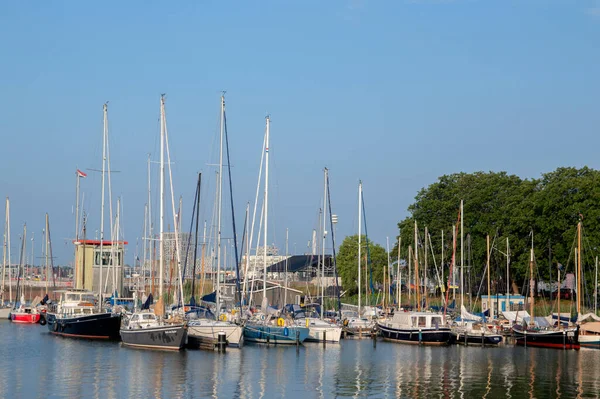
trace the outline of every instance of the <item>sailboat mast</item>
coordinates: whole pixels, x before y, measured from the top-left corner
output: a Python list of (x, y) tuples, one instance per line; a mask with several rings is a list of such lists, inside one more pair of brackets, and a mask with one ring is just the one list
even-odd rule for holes
[(100, 252), (99, 261), (100, 259), (99, 272), (98, 291), (99, 297), (99, 310), (101, 313), (103, 302), (102, 292), (103, 270), (104, 258), (103, 253), (104, 231), (104, 215), (105, 193), (105, 183), (106, 161), (106, 151), (108, 123), (107, 108), (107, 102), (103, 106), (103, 136), (102, 165), (101, 188), (101, 210), (100, 233)]
[[(159, 299), (160, 303), (163, 303), (163, 289), (164, 267), (164, 246), (163, 242), (164, 236), (164, 184), (165, 174), (164, 155), (165, 133), (165, 110), (164, 93), (160, 100), (160, 114), (161, 118), (160, 139), (160, 174), (159, 179), (160, 191), (159, 200), (160, 198), (159, 207), (159, 280)], [(160, 309), (161, 314), (163, 309)]]
[(494, 317), (492, 310), (492, 304), (493, 304), (490, 294), (491, 296), (491, 292), (490, 267), (490, 240), (489, 233), (486, 237), (486, 241), (487, 249), (486, 253), (487, 255), (486, 265), (487, 271), (487, 291), (488, 307), (490, 314), (490, 318)]
[[(8, 217), (8, 196), (6, 200), (5, 211), (5, 224), (4, 228), (3, 247), (3, 257), (2, 280), (2, 286), (0, 291), (2, 294), (2, 301), (1, 305), (5, 304), (4, 303), (4, 295), (5, 285), (6, 269), (7, 247), (7, 229), (8, 223), (7, 225)], [(9, 286), (11, 282), (11, 280), (9, 277)], [(9, 300), (12, 295), (11, 293), (9, 296)], [(10, 270), (10, 264), (9, 267)]]
[(224, 114), (225, 110), (224, 93), (221, 96), (220, 134), (219, 155), (219, 169), (217, 185), (218, 192), (217, 195), (217, 247), (216, 260), (217, 264), (216, 287), (216, 298), (217, 318), (220, 314), (220, 283), (221, 261), (221, 232), (222, 210), (222, 182), (223, 160), (223, 150), (224, 128)]
[[(150, 271), (151, 281), (150, 287), (151, 291), (154, 286), (153, 275), (154, 277), (153, 250), (153, 221), (152, 216), (151, 193), (151, 183), (150, 154), (148, 154), (147, 165), (147, 184), (148, 188), (147, 197), (148, 197), (147, 201), (148, 211), (147, 215), (148, 231), (147, 239), (148, 240), (148, 255)], [(146, 281), (144, 274), (144, 282)], [(145, 290), (145, 283), (144, 288)]]
[(46, 294), (48, 291), (49, 271), (48, 257), (49, 249), (49, 222), (48, 213), (46, 213), (45, 218), (45, 260), (46, 280), (45, 282)]
[(579, 220), (577, 229), (578, 233), (577, 259), (577, 290), (576, 294), (577, 302), (577, 311), (578, 317), (581, 313), (581, 306), (582, 284), (582, 270), (581, 247), (581, 232), (582, 224)]
[(407, 265), (408, 275), (408, 296), (409, 306), (412, 306), (412, 292), (411, 288), (412, 274), (412, 257), (413, 253), (412, 251), (412, 247), (409, 243), (408, 250), (408, 261)]
[(424, 289), (425, 309), (429, 308), (428, 307), (428, 285), (429, 287), (428, 280), (428, 239), (429, 235), (428, 232), (428, 228), (426, 225), (425, 230), (425, 244), (424, 249), (425, 253), (424, 260)]
[(288, 264), (289, 254), (288, 250), (289, 234), (289, 228), (286, 228), (286, 241), (285, 245), (286, 257), (285, 262), (284, 293), (284, 306), (287, 305), (287, 295), (288, 275)]
[(77, 251), (76, 249), (78, 244), (79, 218), (79, 203), (80, 181), (80, 174), (78, 169), (75, 174), (76, 176), (76, 197), (75, 220), (75, 240), (76, 244), (74, 247), (75, 254), (74, 259), (74, 274), (75, 286), (77, 285), (77, 281), (79, 277), (78, 274), (78, 270), (79, 270), (77, 262)]
[(598, 315), (597, 314), (597, 304), (598, 288), (597, 290), (598, 284), (598, 256), (596, 256), (595, 263), (595, 276), (594, 303), (594, 314)]
[(397, 309), (400, 309), (401, 297), (401, 284), (402, 284), (400, 267), (401, 247), (401, 236), (400, 234), (398, 241), (398, 246), (397, 267), (397, 285), (396, 289), (397, 293)]
[(463, 226), (464, 228), (463, 200), (461, 200), (460, 207), (460, 233), (461, 255), (460, 281), (461, 312), (464, 304), (464, 233)]
[(506, 311), (510, 311), (510, 281), (509, 276), (510, 256), (509, 239), (507, 236), (506, 241), (506, 255), (507, 259), (506, 270)]
[(531, 297), (530, 304), (530, 325), (535, 326), (534, 315), (534, 282), (534, 260), (533, 237), (533, 230), (531, 233), (531, 239), (530, 262), (530, 299)]
[(328, 173), (328, 169), (324, 167), (324, 187), (323, 206), (322, 235), (322, 260), (321, 283), (321, 319), (323, 319), (324, 313), (324, 305), (325, 307), (324, 298), (325, 274), (325, 253), (326, 237), (327, 233), (326, 229), (327, 211), (327, 207), (326, 203), (327, 199), (327, 189)]
[(417, 222), (415, 219), (414, 226), (414, 258), (415, 276), (416, 296), (417, 310), (419, 311), (421, 310), (420, 295), (420, 281), (419, 277), (418, 256), (418, 231)]
[(363, 182), (359, 181), (358, 196), (358, 314), (360, 318), (361, 302), (361, 233), (362, 215), (361, 211), (362, 195), (362, 183)]
[[(268, 237), (267, 233), (268, 227), (268, 197), (269, 175), (269, 152), (270, 130), (270, 118), (268, 115), (266, 118), (266, 126), (265, 149), (265, 172), (264, 205), (264, 238), (263, 261), (263, 303), (266, 297), (266, 290), (267, 268), (267, 243)], [(263, 312), (267, 310), (264, 308)]]
[[(389, 241), (389, 237), (386, 237), (387, 261), (387, 273), (388, 279), (387, 277), (388, 280), (391, 273), (390, 272), (390, 252)], [(384, 309), (385, 307), (385, 294), (390, 292), (386, 288), (385, 282), (386, 280), (386, 276), (384, 273)], [(390, 286), (392, 285), (388, 283)]]

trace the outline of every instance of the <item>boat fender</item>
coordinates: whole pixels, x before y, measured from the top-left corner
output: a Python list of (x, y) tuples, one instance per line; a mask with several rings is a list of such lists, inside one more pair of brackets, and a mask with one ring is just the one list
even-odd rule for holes
[(58, 321), (55, 320), (55, 321), (52, 328), (53, 328), (53, 331), (56, 332), (58, 331)]
[(43, 316), (41, 316), (39, 320), (39, 324), (42, 325), (42, 326), (47, 324), (46, 318)]
[(61, 321), (60, 326), (60, 331), (63, 332), (64, 332), (65, 328), (65, 322), (63, 321)]
[(277, 319), (277, 325), (281, 327), (284, 327), (285, 325), (285, 320), (281, 317)]
[(220, 314), (222, 315), (218, 318), (222, 321), (227, 321), (227, 317), (226, 314)]
[(348, 319), (344, 319), (343, 324), (343, 325), (347, 327), (349, 323), (349, 320)]
[(285, 327), (284, 330), (284, 336), (288, 337), (289, 335), (289, 331), (288, 327)]

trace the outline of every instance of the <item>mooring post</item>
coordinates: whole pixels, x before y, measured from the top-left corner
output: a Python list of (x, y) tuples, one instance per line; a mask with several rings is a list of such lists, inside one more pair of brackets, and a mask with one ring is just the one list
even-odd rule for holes
[(226, 349), (226, 343), (227, 345), (226, 338), (226, 334), (224, 331), (220, 331), (218, 334), (218, 344), (217, 342), (218, 347), (218, 351), (221, 353), (225, 353)]

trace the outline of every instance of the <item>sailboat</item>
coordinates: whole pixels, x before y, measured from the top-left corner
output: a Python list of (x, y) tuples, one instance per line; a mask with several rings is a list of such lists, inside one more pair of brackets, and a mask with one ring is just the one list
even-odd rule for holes
[[(21, 287), (20, 280), (24, 280), (21, 272), (24, 267), (24, 259), (26, 251), (26, 238), (27, 232), (26, 225), (24, 225), (22, 238), (20, 260), (17, 275), (17, 281), (16, 298), (21, 293), (20, 299), (18, 307), (13, 308), (10, 314), (10, 319), (13, 323), (30, 324), (39, 323), (41, 315), (38, 310), (34, 307), (26, 305), (24, 296), (21, 292)], [(15, 305), (17, 304), (17, 300), (15, 297)]]
[[(161, 150), (160, 159), (160, 258), (159, 285), (159, 300), (157, 304), (159, 315), (149, 309), (153, 298), (151, 293), (140, 311), (134, 313), (124, 324), (119, 332), (124, 346), (152, 349), (179, 350), (184, 347), (187, 333), (185, 324), (175, 320), (163, 320), (160, 316), (164, 313), (163, 305), (164, 251), (164, 190), (165, 172), (164, 163), (165, 143), (168, 156), (169, 172), (170, 177), (171, 173), (166, 120), (164, 95), (162, 94), (160, 104), (161, 123), (160, 146)], [(175, 219), (175, 211), (173, 213), (175, 232), (175, 243), (177, 259), (180, 267), (180, 260), (178, 236), (178, 224)], [(170, 179), (172, 207), (174, 211), (174, 202), (171, 177)], [(179, 292), (183, 295), (181, 272), (179, 278), (180, 288)]]
[(269, 303), (267, 295), (267, 261), (268, 237), (267, 233), (268, 229), (268, 203), (269, 173), (269, 152), (270, 118), (268, 115), (266, 119), (265, 142), (264, 152), (265, 160), (265, 171), (264, 200), (263, 204), (264, 214), (263, 270), (262, 293), (261, 312), (255, 315), (247, 321), (244, 327), (244, 340), (250, 342), (280, 344), (298, 344), (304, 342), (310, 333), (308, 327), (301, 327), (293, 324), (281, 317), (280, 312), (269, 308)]
[[(579, 327), (565, 327), (560, 324), (556, 327), (550, 326), (547, 322), (546, 325), (540, 325), (534, 316), (534, 289), (535, 285), (534, 276), (534, 265), (533, 232), (532, 232), (529, 267), (530, 271), (530, 317), (523, 320), (523, 324), (514, 324), (512, 328), (517, 345), (541, 347), (567, 349), (580, 349), (579, 336)], [(579, 291), (577, 296), (579, 301)]]
[(361, 246), (362, 236), (361, 231), (362, 227), (363, 205), (363, 196), (362, 181), (359, 181), (358, 192), (358, 279), (358, 305), (355, 311), (350, 305), (342, 305), (347, 308), (341, 310), (341, 318), (343, 322), (345, 334), (359, 337), (371, 335), (375, 327), (375, 323), (373, 319), (373, 313), (367, 315), (369, 307), (362, 307), (361, 298), (361, 271), (362, 267), (361, 262)]
[[(12, 297), (12, 274), (10, 250), (10, 208), (9, 197), (6, 198), (5, 213), (5, 223), (3, 247), (3, 256), (2, 279), (2, 286), (0, 289), (0, 296), (1, 300), (0, 305), (0, 320), (10, 320), (10, 312), (12, 308), (10, 302), (6, 303), (4, 290), (6, 285), (7, 260), (8, 262), (8, 270), (9, 302)], [(8, 253), (8, 259), (6, 258)]]
[[(53, 305), (46, 314), (48, 331), (55, 335), (78, 338), (109, 340), (118, 340), (121, 323), (121, 314), (113, 313), (107, 309), (103, 309), (103, 287), (102, 280), (104, 262), (100, 262), (99, 271), (98, 294), (91, 291), (75, 289), (55, 292), (60, 294), (59, 302)], [(104, 241), (104, 212), (105, 190), (105, 174), (107, 162), (108, 138), (108, 115), (107, 104), (103, 104), (103, 152), (102, 157), (101, 202), (100, 249), (101, 254)], [(86, 247), (86, 222), (84, 216), (83, 225), (83, 241), (77, 241), (78, 233), (77, 231), (75, 245), (83, 245), (83, 253), (85, 258)], [(77, 179), (77, 193), (79, 180)], [(82, 269), (86, 268), (84, 263)]]
[[(464, 211), (463, 202), (461, 199), (460, 210), (461, 262), (460, 285), (461, 315), (460, 319), (452, 329), (456, 339), (456, 343), (468, 345), (495, 346), (501, 343), (503, 339), (502, 335), (496, 333), (489, 330), (481, 317), (472, 314), (467, 311), (464, 305), (464, 250), (463, 246), (464, 242), (464, 235), (463, 231), (464, 221)], [(490, 238), (488, 234), (486, 238), (487, 246), (487, 260), (486, 265), (488, 294), (487, 292), (488, 308), (490, 311), (490, 317), (494, 317), (491, 311), (490, 280)]]
[[(206, 347), (217, 344), (219, 333), (225, 333), (227, 344), (234, 347), (241, 347), (243, 338), (243, 327), (227, 319), (225, 314), (221, 315), (221, 296), (220, 283), (221, 257), (221, 227), (222, 205), (222, 194), (223, 150), (226, 132), (225, 103), (224, 94), (221, 98), (220, 127), (220, 142), (219, 169), (217, 187), (217, 252), (216, 256), (217, 270), (216, 310), (218, 319), (210, 311), (194, 312), (196, 318), (188, 322), (188, 345), (194, 347)], [(199, 213), (200, 185), (200, 176), (199, 178), (196, 194), (197, 207), (196, 212), (197, 217)], [(196, 219), (196, 242), (198, 234), (198, 219)], [(195, 269), (196, 260), (194, 256), (194, 271)], [(195, 280), (195, 271), (192, 278)], [(192, 298), (194, 294), (192, 291)]]

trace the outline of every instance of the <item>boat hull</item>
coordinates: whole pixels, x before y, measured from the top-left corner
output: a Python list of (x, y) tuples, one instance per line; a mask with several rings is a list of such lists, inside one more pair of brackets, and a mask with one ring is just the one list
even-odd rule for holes
[(396, 328), (378, 324), (378, 327), (384, 340), (408, 344), (442, 346), (450, 344), (452, 342), (453, 336), (450, 329), (444, 327), (436, 329), (430, 329), (424, 328), (420, 331), (416, 329), (404, 328)]
[(342, 333), (342, 328), (335, 326), (309, 326), (309, 334), (305, 341), (306, 342), (326, 342), (339, 343)]
[(10, 313), (10, 319), (13, 323), (28, 324), (34, 324), (39, 323), (41, 317), (40, 313), (30, 313), (14, 311)]
[(517, 327), (513, 328), (513, 332), (517, 345), (539, 347), (563, 349), (580, 349), (579, 334), (579, 329), (536, 331), (527, 331)]
[(11, 312), (11, 308), (0, 308), (0, 321), (3, 320), (10, 320), (11, 318), (10, 316)]
[(244, 328), (244, 341), (249, 342), (275, 344), (281, 345), (285, 344), (290, 345), (296, 344), (296, 335), (300, 344), (308, 338), (309, 332), (309, 328), (296, 326), (284, 327), (255, 324), (248, 323)]
[(207, 321), (194, 326), (191, 322), (188, 326), (188, 346), (192, 348), (207, 347), (217, 344), (218, 336), (221, 331), (225, 332), (228, 347), (241, 347), (243, 340), (243, 327), (235, 324), (219, 321)]
[(478, 346), (476, 345), (485, 346), (496, 346), (500, 344), (503, 339), (502, 335), (498, 334), (478, 334), (474, 332), (454, 332), (456, 343), (460, 344), (471, 345)]
[(593, 348), (600, 349), (600, 335), (588, 335), (580, 334), (578, 338), (579, 338), (579, 343), (581, 347)]
[(122, 343), (126, 346), (150, 349), (173, 350), (180, 350), (185, 346), (185, 342), (187, 331), (183, 324), (177, 325), (168, 325), (145, 328), (121, 329), (120, 332)]
[(49, 332), (55, 335), (78, 338), (108, 340), (120, 340), (120, 336), (119, 331), (121, 327), (121, 315), (109, 313), (102, 313), (63, 318), (51, 313), (47, 313), (47, 325)]

